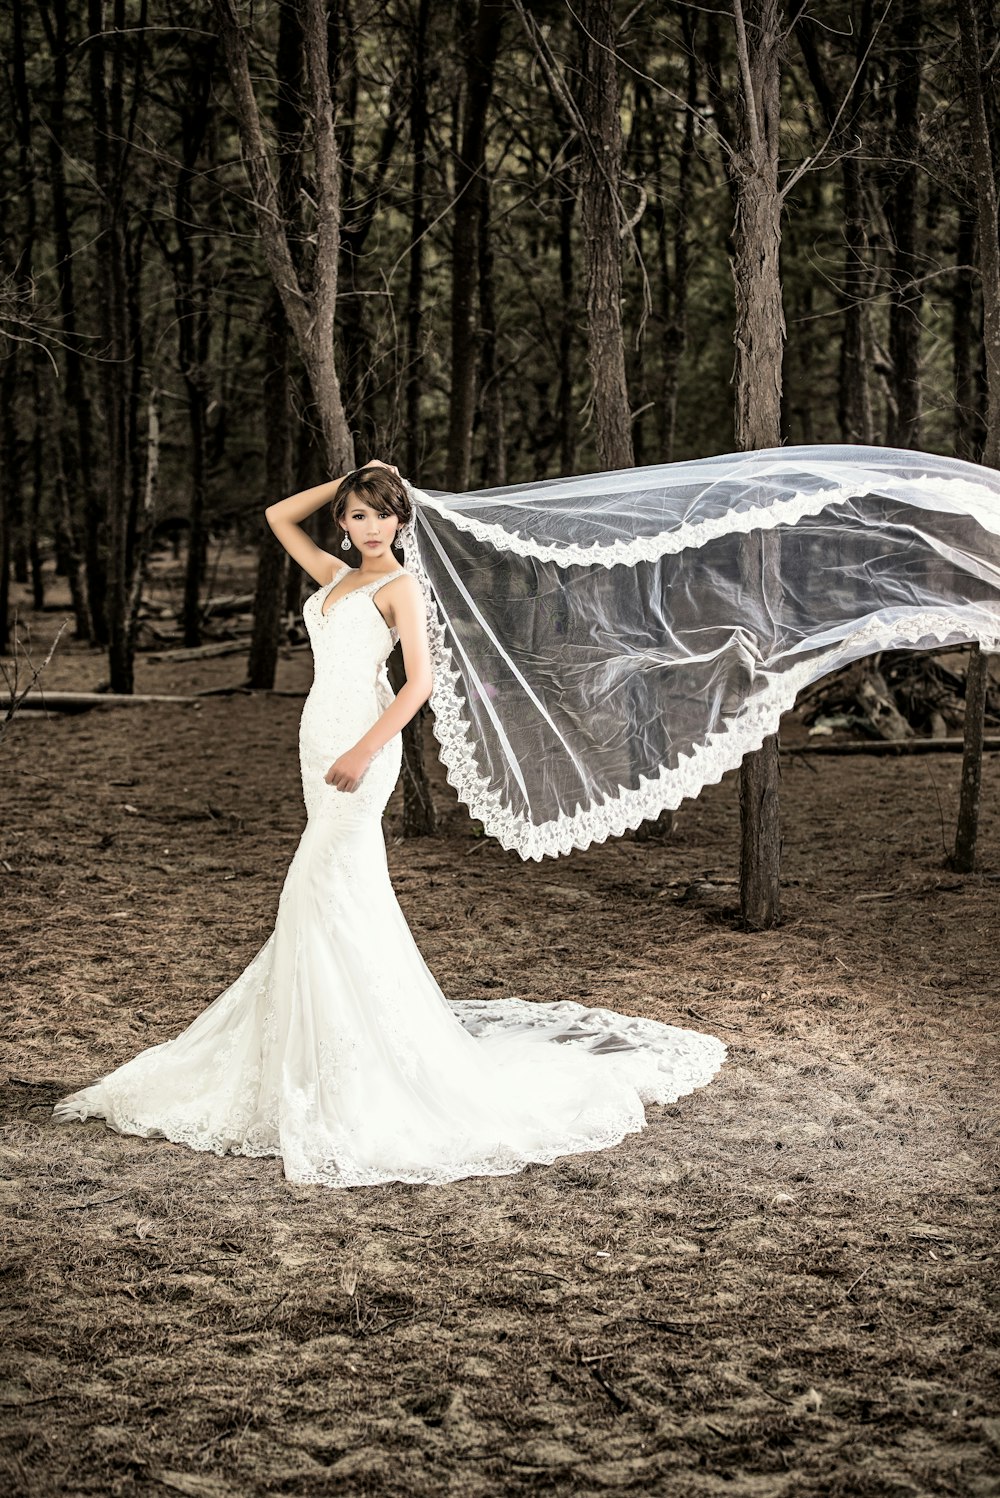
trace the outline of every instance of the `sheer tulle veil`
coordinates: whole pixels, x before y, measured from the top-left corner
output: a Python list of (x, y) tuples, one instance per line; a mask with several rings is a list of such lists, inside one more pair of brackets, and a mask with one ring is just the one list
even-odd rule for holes
[(853, 659), (884, 649), (917, 649), (974, 641), (1000, 651), (1000, 473), (961, 460), (890, 448), (834, 445), (779, 448), (451, 495), (410, 487), (415, 514), (403, 533), (405, 563), (425, 590), (434, 672), (434, 729), (449, 782), (487, 833), (528, 860), (558, 855), (622, 833), (717, 781), (770, 734), (804, 687)]

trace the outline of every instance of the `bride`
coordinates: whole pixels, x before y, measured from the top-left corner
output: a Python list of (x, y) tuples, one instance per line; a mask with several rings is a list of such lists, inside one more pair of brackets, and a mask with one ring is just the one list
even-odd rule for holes
[[(395, 1181), (441, 1183), (478, 1175), (501, 1175), (576, 1153), (605, 1149), (645, 1126), (645, 1103), (667, 1103), (709, 1082), (724, 1061), (725, 1046), (712, 1036), (565, 1001), (548, 1004), (509, 999), (472, 1001), (446, 1000), (414, 943), (390, 882), (381, 817), (401, 770), (401, 731), (431, 695), (432, 672), (424, 597), (417, 581), (393, 554), (413, 516), (410, 494), (396, 467), (375, 460), (345, 476), (269, 506), (266, 520), (287, 552), (318, 584), (302, 611), (314, 657), (314, 678), (299, 723), (300, 766), (307, 821), (280, 892), (274, 929), (244, 971), (174, 1039), (148, 1048), (98, 1081), (58, 1101), (53, 1114), (60, 1123), (99, 1117), (118, 1132), (171, 1140), (218, 1154), (280, 1157), (289, 1181), (342, 1187)], [(301, 527), (307, 516), (329, 502), (342, 539), (338, 554), (318, 547)], [(385, 664), (398, 641), (407, 681), (394, 697)]]

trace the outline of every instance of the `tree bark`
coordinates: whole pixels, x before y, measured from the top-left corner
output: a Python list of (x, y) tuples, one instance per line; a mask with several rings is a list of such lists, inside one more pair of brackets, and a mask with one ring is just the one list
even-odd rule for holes
[(0, 374), (0, 484), (0, 652), (7, 653), (11, 648), (10, 625), (10, 593), (13, 523), (11, 498), (20, 485), (19, 461), (15, 415), (15, 395), (17, 387), (18, 360), (15, 351), (8, 354)]
[[(274, 494), (288, 494), (294, 489), (294, 475), (287, 325), (278, 293), (272, 289), (267, 318), (267, 355), (263, 388), (266, 447), (265, 455), (268, 492)], [(262, 522), (263, 534), (258, 554), (252, 637), (247, 670), (248, 686), (269, 691), (275, 684), (288, 570), (287, 554), (267, 525)]]
[[(48, 128), (50, 192), (63, 350), (64, 382), (58, 396), (61, 464), (60, 503), (65, 550), (75, 558), (82, 550), (85, 591), (73, 586), (76, 638), (104, 646), (108, 641), (105, 613), (106, 579), (104, 540), (105, 513), (94, 479), (92, 413), (78, 341), (73, 249), (64, 160), (69, 149), (65, 116), (68, 81), (69, 35), (67, 0), (52, 0), (51, 15), (43, 4), (41, 11), (48, 38), (52, 62), (52, 89)], [(77, 526), (77, 514), (82, 516), (82, 526)]]
[(892, 284), (890, 300), (889, 341), (892, 390), (888, 427), (888, 445), (906, 448), (919, 447), (921, 420), (920, 357), (920, 311), (923, 298), (918, 281), (918, 244), (920, 119), (922, 0), (900, 0), (894, 40), (898, 59), (895, 87), (895, 113), (892, 153), (897, 166), (887, 205), (893, 248)]
[(576, 322), (576, 301), (574, 280), (573, 226), (575, 214), (576, 195), (572, 178), (579, 159), (578, 149), (569, 149), (566, 168), (571, 180), (559, 184), (559, 273), (560, 295), (558, 347), (559, 356), (557, 408), (560, 472), (567, 475), (574, 471), (577, 444), (576, 415), (573, 393), (573, 356)]
[(308, 376), (322, 434), (327, 471), (333, 475), (354, 467), (354, 447), (345, 416), (334, 350), (334, 324), (337, 294), (340, 229), (340, 165), (333, 118), (326, 8), (322, 0), (302, 0), (301, 15), (307, 82), (307, 110), (311, 120), (315, 201), (315, 242), (308, 293), (298, 273), (290, 249), (288, 228), (252, 82), (246, 42), (235, 0), (213, 0), (227, 65), (254, 214), (268, 271), (279, 296)]
[(955, 456), (975, 462), (981, 453), (983, 433), (979, 407), (979, 397), (975, 355), (981, 339), (977, 310), (976, 286), (979, 279), (975, 267), (977, 244), (975, 207), (960, 203), (956, 247), (956, 268), (952, 293), (952, 351), (955, 407), (954, 412), (953, 441)]
[[(737, 94), (736, 127), (731, 166), (735, 203), (733, 271), (736, 298), (735, 423), (736, 446), (741, 450), (775, 447), (780, 443), (782, 360), (785, 334), (780, 267), (782, 197), (778, 183), (781, 18), (779, 0), (733, 0), (740, 85)], [(750, 929), (765, 929), (780, 923), (779, 743), (777, 734), (768, 737), (758, 752), (747, 755), (741, 765), (739, 787), (741, 826), (740, 900), (743, 923)], [(747, 536), (740, 548), (740, 577), (748, 597), (760, 597), (759, 626), (764, 633), (779, 604), (777, 575), (778, 541), (774, 532), (759, 530)]]
[(479, 264), (478, 241), (485, 168), (486, 121), (505, 8), (498, 0), (479, 0), (473, 21), (464, 5), (469, 31), (465, 56), (465, 92), (460, 145), (455, 164), (455, 203), (452, 245), (451, 343), (451, 384), (446, 482), (449, 491), (462, 492), (468, 488), (471, 462), (473, 426), (477, 400), (476, 375), (479, 345), (474, 316)]
[[(107, 25), (103, 0), (89, 0), (90, 100), (93, 121), (94, 175), (99, 195), (97, 260), (102, 342), (101, 381), (107, 457), (107, 614), (110, 690), (125, 693), (133, 691), (134, 640), (129, 627), (132, 552), (130, 516), (133, 491), (130, 405), (132, 394), (129, 377), (133, 352), (129, 337), (129, 274), (127, 241), (127, 170), (129, 150), (124, 108), (126, 0), (113, 0), (113, 21)], [(141, 33), (145, 27), (145, 3), (136, 22)]]
[[(286, 495), (296, 487), (296, 461), (292, 409), (291, 338), (282, 300), (275, 286), (271, 287), (265, 320), (265, 370), (263, 383), (266, 481), (270, 495)], [(298, 11), (293, 5), (281, 8), (277, 45), (275, 131), (279, 152), (277, 189), (283, 218), (290, 231), (296, 225), (302, 192), (302, 154), (304, 123), (302, 112), (303, 43)], [(292, 588), (297, 592), (298, 572), (289, 566), (289, 558), (268, 525), (261, 518), (251, 643), (246, 678), (252, 689), (272, 690), (275, 684), (284, 614), (298, 608), (298, 598), (291, 604)]]
[(428, 227), (425, 200), (426, 164), (426, 143), (428, 123), (427, 42), (430, 0), (419, 0), (413, 49), (413, 71), (410, 96), (410, 131), (412, 162), (410, 240), (406, 310), (404, 463), (406, 475), (416, 475), (421, 461), (422, 336), (424, 240)]
[(498, 487), (507, 483), (505, 413), (498, 363), (496, 297), (490, 214), (490, 192), (488, 181), (481, 190), (481, 217), (478, 240), (479, 260), (479, 282), (482, 336), (480, 351), (479, 383), (484, 427), (482, 487)]
[[(803, 12), (795, 27), (808, 73), (821, 108), (824, 124), (834, 135), (833, 145), (841, 155), (844, 233), (844, 260), (840, 295), (843, 317), (838, 370), (838, 425), (843, 442), (870, 444), (874, 439), (868, 368), (866, 320), (872, 273), (869, 266), (868, 215), (865, 204), (863, 168), (857, 152), (858, 133), (868, 89), (868, 59), (873, 27), (873, 0), (863, 0), (856, 20), (857, 40), (853, 55), (854, 75), (845, 109), (830, 81), (818, 48), (810, 14)], [(848, 86), (841, 81), (837, 88), (842, 91)]]
[(374, 402), (378, 375), (372, 355), (373, 346), (362, 272), (365, 248), (375, 218), (384, 208), (383, 190), (399, 136), (400, 111), (397, 89), (392, 90), (373, 171), (365, 177), (356, 199), (354, 150), (358, 101), (358, 63), (353, 35), (348, 28), (349, 47), (342, 47), (343, 69), (348, 79), (349, 118), (340, 128), (342, 168), (343, 225), (340, 246), (341, 267), (338, 323), (343, 354), (343, 390), (347, 421), (362, 454), (375, 456), (383, 426)]
[[(995, 468), (1000, 467), (1000, 234), (995, 162), (989, 120), (996, 117), (996, 98), (987, 99), (980, 39), (980, 18), (988, 37), (989, 15), (972, 0), (957, 0), (961, 45), (962, 80), (970, 129), (972, 169), (975, 184), (980, 266), (983, 298), (988, 401), (983, 463)], [(981, 769), (988, 662), (977, 644), (973, 647), (967, 676), (963, 766), (959, 812), (952, 866), (964, 873), (974, 870), (980, 806)]]
[(583, 0), (580, 7), (581, 49), (579, 112), (586, 135), (581, 156), (581, 217), (585, 250), (588, 354), (598, 458), (602, 470), (618, 470), (633, 467), (634, 459), (622, 324), (621, 197), (622, 134), (613, 0)]

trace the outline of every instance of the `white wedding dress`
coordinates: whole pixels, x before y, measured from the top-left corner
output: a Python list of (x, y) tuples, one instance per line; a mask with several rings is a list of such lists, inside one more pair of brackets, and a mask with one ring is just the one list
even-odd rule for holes
[(366, 732), (393, 699), (385, 664), (395, 641), (375, 598), (394, 573), (341, 594), (324, 614), (325, 598), (347, 569), (306, 599), (304, 613), (316, 669), (300, 723), (300, 766), (308, 819), (281, 891), (274, 930), (246, 968), (178, 1037), (149, 1048), (104, 1077), (54, 1105), (60, 1123), (100, 1116), (121, 1133), (165, 1138), (217, 1154), (280, 1157), (289, 1181), (343, 1187), (395, 1181), (440, 1183), (478, 1175), (504, 1175), (566, 1155), (608, 1148), (646, 1124), (644, 1104), (670, 1102), (710, 1081), (724, 1061), (725, 1045), (712, 1036), (566, 1001), (539, 1004), (511, 998), (447, 1001), (414, 943), (389, 879), (381, 816), (401, 769), (401, 738), (394, 737), (376, 754), (355, 792), (340, 792), (323, 779), (332, 762)]

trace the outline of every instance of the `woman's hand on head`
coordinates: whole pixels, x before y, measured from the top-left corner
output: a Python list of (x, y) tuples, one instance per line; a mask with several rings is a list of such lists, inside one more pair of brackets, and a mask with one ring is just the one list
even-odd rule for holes
[(338, 757), (324, 776), (325, 782), (342, 791), (352, 792), (357, 788), (374, 755), (356, 746)]
[(380, 467), (386, 469), (394, 474), (398, 477), (401, 477), (398, 467), (392, 464), (376, 459), (371, 459), (363, 465), (359, 472), (368, 467)]

